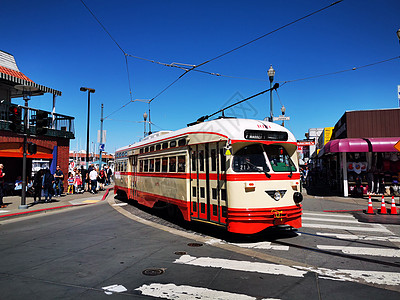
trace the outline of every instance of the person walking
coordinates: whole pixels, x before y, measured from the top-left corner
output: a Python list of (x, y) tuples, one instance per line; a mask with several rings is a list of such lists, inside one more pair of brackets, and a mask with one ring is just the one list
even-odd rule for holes
[(74, 186), (75, 180), (74, 176), (72, 172), (70, 172), (68, 176), (68, 189), (67, 193), (69, 194), (73, 194), (74, 192)]
[(42, 180), (42, 188), (44, 192), (45, 202), (49, 202), (53, 201), (51, 199), (54, 191), (53, 190), (53, 184), (55, 180), (49, 169), (46, 169)]
[[(34, 175), (33, 180), (33, 185), (34, 191), (33, 195), (34, 199), (34, 204), (36, 204), (41, 201), (42, 184), (42, 180), (43, 170), (40, 170)], [(38, 199), (38, 201), (35, 200)]]
[(112, 174), (113, 173), (110, 167), (108, 166), (107, 174), (108, 184), (111, 184), (111, 180)]
[(91, 187), (91, 193), (94, 194), (98, 191), (96, 191), (97, 185), (97, 181), (98, 173), (96, 169), (94, 167), (89, 174), (90, 183)]
[(3, 208), (7, 207), (8, 206), (3, 203), (4, 189), (4, 179), (5, 173), (3, 171), (4, 165), (2, 164), (0, 164), (0, 207)]
[(55, 196), (61, 196), (62, 192), (63, 184), (62, 185), (63, 181), (64, 175), (61, 169), (60, 170), (60, 166), (57, 166), (56, 168), (56, 172), (54, 173), (55, 185)]

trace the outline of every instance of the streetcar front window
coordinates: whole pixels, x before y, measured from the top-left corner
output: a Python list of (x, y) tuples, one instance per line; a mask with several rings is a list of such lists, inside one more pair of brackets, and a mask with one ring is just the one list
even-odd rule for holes
[(233, 159), (233, 170), (236, 172), (268, 172), (269, 170), (266, 161), (264, 150), (260, 144), (254, 144), (252, 145), (246, 146), (236, 152)]
[(296, 167), (286, 150), (283, 146), (279, 145), (264, 145), (264, 149), (270, 162), (272, 170), (275, 172), (292, 172), (296, 171)]

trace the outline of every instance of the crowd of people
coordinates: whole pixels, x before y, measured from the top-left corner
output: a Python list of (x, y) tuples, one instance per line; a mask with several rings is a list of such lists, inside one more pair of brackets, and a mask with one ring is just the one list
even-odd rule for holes
[[(34, 204), (41, 202), (43, 196), (44, 198), (44, 202), (51, 202), (53, 197), (60, 197), (64, 192), (68, 195), (72, 194), (88, 192), (95, 194), (100, 190), (104, 190), (105, 186), (111, 184), (112, 178), (112, 170), (106, 165), (100, 170), (92, 164), (91, 164), (87, 170), (82, 167), (82, 169), (74, 168), (67, 173), (67, 187), (64, 188), (64, 174), (59, 165), (56, 167), (56, 171), (52, 175), (49, 169), (42, 169), (35, 173), (32, 179), (27, 181), (27, 191), (28, 195), (33, 196)], [(0, 164), (0, 207), (2, 208), (7, 206), (3, 203), (4, 189), (4, 179), (5, 173), (3, 170), (4, 165)], [(22, 190), (22, 181), (19, 176), (15, 183), (15, 191)]]

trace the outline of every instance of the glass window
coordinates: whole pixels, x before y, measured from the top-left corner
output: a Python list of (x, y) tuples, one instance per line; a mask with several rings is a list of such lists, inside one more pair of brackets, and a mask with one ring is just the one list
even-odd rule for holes
[(144, 170), (144, 162), (142, 159), (140, 162), (139, 172), (143, 172)]
[(147, 172), (148, 172), (148, 166), (149, 164), (147, 159), (145, 160), (144, 161), (144, 170), (142, 171)]
[(161, 144), (157, 144), (156, 147), (157, 152), (159, 150), (161, 150)]
[(168, 147), (168, 142), (164, 142), (162, 145), (162, 149), (167, 149)]
[(150, 159), (149, 162), (149, 172), (154, 172), (154, 159)]
[(158, 159), (155, 159), (155, 172), (160, 172), (161, 163), (161, 159), (160, 158), (156, 158)]
[(176, 172), (176, 157), (169, 157), (169, 172)]
[(269, 160), (270, 160), (271, 166), (274, 172), (291, 172), (296, 171), (296, 168), (294, 164), (286, 150), (283, 146), (279, 145), (264, 145), (264, 148)]
[(150, 146), (149, 151), (152, 152), (154, 151), (155, 147), (154, 146)]
[(185, 146), (186, 144), (186, 139), (180, 139), (178, 142), (178, 146)]
[(233, 163), (233, 170), (236, 172), (267, 172), (269, 171), (264, 154), (264, 152), (261, 144), (251, 144), (253, 145), (246, 146), (239, 150), (234, 154)]
[(147, 147), (145, 147), (144, 150), (145, 153), (148, 152), (149, 148)]
[(162, 158), (162, 172), (168, 172), (168, 158)]
[(144, 150), (143, 148), (140, 148), (139, 153), (142, 154)]
[(217, 171), (217, 154), (216, 149), (211, 149), (211, 171)]
[(204, 171), (204, 152), (203, 150), (199, 150), (198, 154), (199, 164), (199, 171)]
[(185, 158), (187, 157), (183, 156), (178, 156), (178, 172), (185, 172), (186, 170), (186, 162)]
[(170, 143), (170, 147), (176, 147), (176, 141), (171, 141)]
[(192, 165), (192, 171), (195, 172), (196, 170), (196, 157), (197, 159), (196, 151), (192, 151), (192, 157), (191, 155)]
[(222, 172), (226, 171), (226, 159), (224, 151), (224, 149), (220, 149), (220, 156), (221, 170)]

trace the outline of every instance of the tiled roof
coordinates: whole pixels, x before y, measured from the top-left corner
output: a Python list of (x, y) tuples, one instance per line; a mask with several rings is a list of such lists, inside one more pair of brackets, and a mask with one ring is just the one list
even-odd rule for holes
[(34, 82), (30, 79), (25, 75), (21, 72), (10, 69), (6, 67), (0, 65), (0, 73), (6, 74), (14, 77), (22, 79), (27, 81)]

